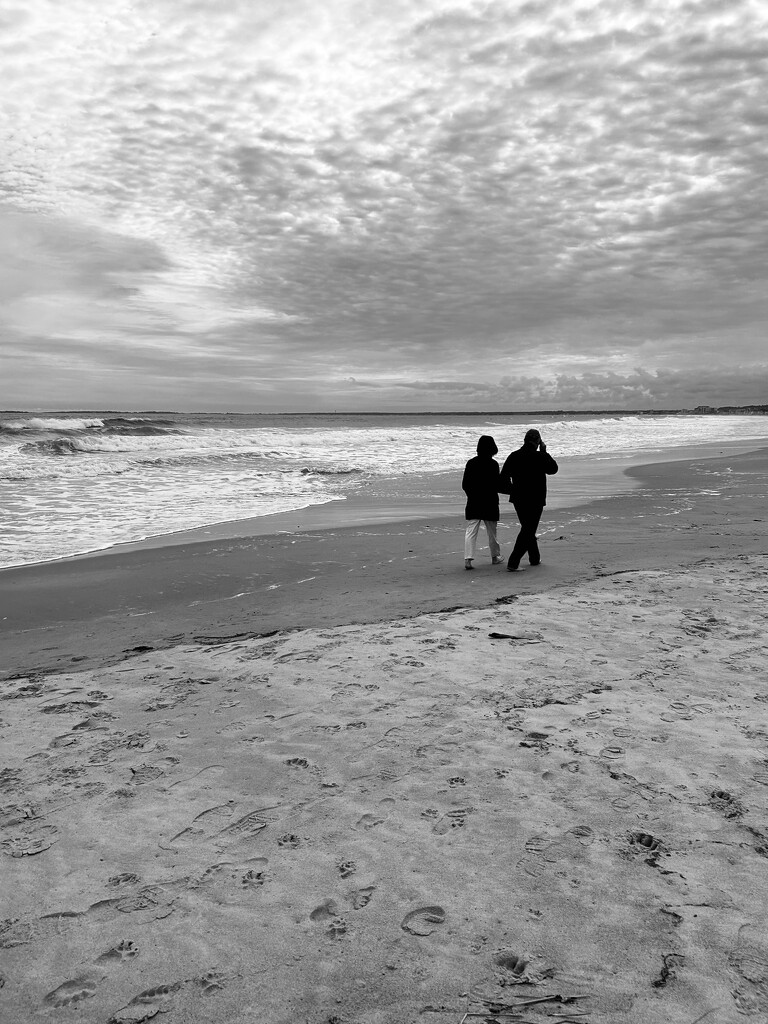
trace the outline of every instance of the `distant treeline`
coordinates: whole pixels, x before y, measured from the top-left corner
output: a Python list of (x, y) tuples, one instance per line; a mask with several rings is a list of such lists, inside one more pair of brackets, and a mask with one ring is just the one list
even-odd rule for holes
[(696, 414), (733, 415), (733, 414), (762, 415), (768, 414), (768, 405), (750, 405), (748, 406), (736, 406), (722, 407), (698, 406), (692, 411)]

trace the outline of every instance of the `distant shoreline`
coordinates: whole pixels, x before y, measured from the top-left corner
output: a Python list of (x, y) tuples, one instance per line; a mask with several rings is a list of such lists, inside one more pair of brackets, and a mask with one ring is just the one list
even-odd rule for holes
[[(0, 575), (9, 572), (141, 551), (289, 533), (362, 527), (459, 516), (463, 514), (464, 498), (458, 485), (457, 470), (446, 472), (382, 477), (361, 490), (329, 500), (309, 503), (296, 509), (224, 520), (168, 532), (152, 533), (134, 540), (113, 543), (51, 558), (0, 566)], [(696, 458), (716, 458), (727, 454), (740, 455), (763, 448), (768, 442), (768, 438), (759, 441), (715, 441), (698, 445), (686, 445), (652, 452), (644, 450), (610, 458), (590, 456), (566, 456), (559, 459), (562, 470), (547, 500), (550, 511), (583, 506), (633, 490), (638, 484), (632, 472), (659, 464), (681, 462)], [(502, 495), (502, 509), (507, 503)]]
[[(463, 504), (458, 496), (441, 509), (442, 495), (393, 494), (391, 507), (359, 507), (356, 523), (322, 512), (323, 506), (294, 519), (279, 517), (278, 532), (259, 533), (260, 523), (246, 521), (215, 536), (154, 547), (144, 545), (0, 571), (0, 624), (5, 656), (1, 677), (117, 662), (138, 646), (156, 648), (208, 638), (403, 618), (453, 607), (484, 607), (509, 593), (533, 593), (579, 584), (607, 572), (682, 566), (706, 557), (728, 559), (765, 551), (761, 500), (768, 475), (768, 448), (712, 457), (701, 451), (686, 459), (634, 466), (619, 494), (613, 490), (614, 476), (589, 504), (568, 504), (570, 495), (555, 488), (540, 531), (544, 559), (541, 568), (511, 577), (487, 558), (475, 574), (463, 572)], [(499, 531), (503, 552), (508, 553), (518, 527), (512, 509), (504, 503)]]

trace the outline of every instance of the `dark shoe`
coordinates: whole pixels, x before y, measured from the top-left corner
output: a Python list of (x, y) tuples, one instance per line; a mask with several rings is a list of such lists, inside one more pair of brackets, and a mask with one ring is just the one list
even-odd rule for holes
[(535, 567), (541, 564), (541, 560), (540, 559), (536, 561), (530, 561), (530, 565)]
[(472, 559), (465, 559), (464, 566), (465, 570), (472, 570), (475, 568), (472, 564)]
[(519, 571), (520, 567), (519, 568), (519, 563), (513, 563), (509, 562), (507, 565), (507, 571), (514, 572)]

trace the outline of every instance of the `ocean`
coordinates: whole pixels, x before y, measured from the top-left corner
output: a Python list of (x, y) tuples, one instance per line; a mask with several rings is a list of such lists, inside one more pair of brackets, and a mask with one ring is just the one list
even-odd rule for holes
[(459, 476), (481, 433), (494, 435), (503, 456), (518, 445), (527, 426), (537, 425), (557, 460), (571, 456), (607, 460), (706, 443), (760, 440), (768, 436), (766, 417), (743, 415), (606, 415), (528, 416), (497, 414), (379, 414), (299, 415), (295, 414), (71, 413), (0, 413), (0, 568), (51, 560), (190, 529), (339, 501), (377, 478), (448, 472), (457, 473), (457, 507), (463, 504)]

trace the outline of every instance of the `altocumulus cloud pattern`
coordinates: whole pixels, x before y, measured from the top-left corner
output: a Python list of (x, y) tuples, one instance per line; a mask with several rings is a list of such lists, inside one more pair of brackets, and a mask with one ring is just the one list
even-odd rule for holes
[(282, 2), (278, 0), (73, 0), (62, 7), (44, 0), (0, 1), (0, 59), (4, 68), (0, 226), (1, 405), (326, 409), (681, 407), (764, 402), (768, 380), (764, 347), (767, 306), (766, 82), (768, 67), (768, 8), (758, 0), (617, 2), (466, 0)]

